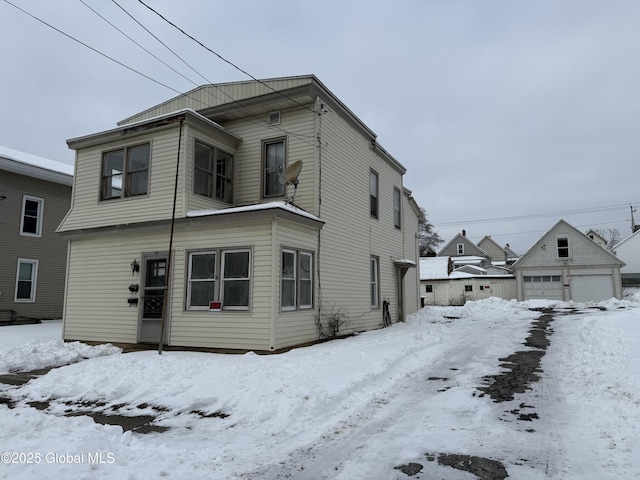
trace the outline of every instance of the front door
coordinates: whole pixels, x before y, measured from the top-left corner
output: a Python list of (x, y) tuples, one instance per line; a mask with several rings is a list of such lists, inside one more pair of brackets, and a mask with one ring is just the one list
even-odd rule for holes
[(143, 280), (142, 291), (142, 307), (139, 320), (139, 343), (158, 343), (160, 339), (163, 315), (163, 311), (165, 307), (165, 300), (167, 281), (167, 267), (168, 259), (166, 255), (156, 255), (152, 256), (143, 257), (143, 267), (142, 276)]

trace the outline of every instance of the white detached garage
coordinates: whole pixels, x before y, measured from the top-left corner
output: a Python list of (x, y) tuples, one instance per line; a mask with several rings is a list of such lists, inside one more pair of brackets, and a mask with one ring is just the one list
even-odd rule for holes
[(618, 299), (622, 298), (622, 291), (620, 270), (625, 264), (613, 254), (596, 243), (584, 234), (563, 220), (560, 220), (546, 233), (512, 266), (516, 279), (518, 300), (542, 299), (584, 302), (589, 301), (598, 301), (614, 297)]

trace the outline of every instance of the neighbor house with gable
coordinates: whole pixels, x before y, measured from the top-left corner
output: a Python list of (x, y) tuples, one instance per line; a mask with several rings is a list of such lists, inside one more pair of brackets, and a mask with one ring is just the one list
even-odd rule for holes
[[(417, 229), (420, 210), (403, 181), (406, 168), (378, 143), (375, 133), (313, 75), (202, 86), (119, 122), (116, 128), (66, 141), (76, 153), (76, 172), (71, 209), (57, 230), (69, 243), (63, 333), (65, 340), (133, 344), (162, 342), (168, 346), (273, 351), (315, 341), (320, 337), (346, 333), (383, 327), (386, 311), (394, 322), (419, 309)], [(299, 159), (303, 166), (296, 179), (289, 175)]]
[(621, 268), (626, 264), (620, 259), (564, 220), (560, 220), (511, 266), (516, 276), (518, 300), (541, 299), (568, 301), (598, 301), (611, 298), (622, 298)]
[(612, 248), (612, 252), (621, 260), (626, 263), (621, 269), (622, 284), (625, 286), (640, 286), (640, 229), (636, 231), (621, 241)]
[(56, 233), (56, 229), (69, 209), (73, 177), (73, 166), (12, 149), (0, 146), (0, 324), (62, 318), (66, 261), (67, 257), (67, 242)]

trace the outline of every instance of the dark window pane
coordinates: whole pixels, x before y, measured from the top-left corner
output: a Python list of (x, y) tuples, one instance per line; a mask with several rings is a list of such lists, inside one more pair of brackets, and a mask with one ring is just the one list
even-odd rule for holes
[(284, 141), (277, 142), (271, 143), (265, 145), (265, 188), (264, 195), (284, 195), (284, 185), (280, 180), (280, 176), (284, 170)]
[(249, 278), (249, 252), (230, 252), (225, 254), (224, 277), (225, 279), (234, 278)]
[(249, 280), (225, 280), (224, 285), (224, 306), (248, 306), (249, 302)]
[(287, 280), (283, 279), (282, 284), (282, 307), (295, 307), (295, 280)]
[(192, 282), (191, 287), (191, 293), (190, 306), (208, 306), (210, 301), (214, 301), (215, 281), (201, 281), (199, 282)]
[(202, 254), (192, 255), (191, 279), (214, 279), (215, 261), (215, 253), (211, 253), (209, 254)]
[(131, 171), (148, 170), (149, 165), (150, 149), (150, 144), (144, 144), (129, 148), (128, 153), (129, 157), (129, 161), (128, 170)]
[(22, 228), (23, 233), (37, 234), (38, 232), (37, 225), (38, 227), (38, 222), (37, 218), (25, 216), (23, 220), (23, 230)]
[(144, 170), (139, 172), (129, 173), (128, 194), (133, 196), (138, 195), (142, 195), (147, 193), (148, 177), (148, 171)]

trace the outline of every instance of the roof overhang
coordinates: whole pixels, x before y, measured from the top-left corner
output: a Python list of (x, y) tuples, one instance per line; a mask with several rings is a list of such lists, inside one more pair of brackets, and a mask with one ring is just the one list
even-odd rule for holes
[(81, 148), (90, 147), (114, 141), (119, 140), (125, 137), (131, 137), (170, 128), (174, 128), (182, 122), (186, 122), (215, 133), (236, 146), (241, 142), (241, 138), (225, 130), (222, 126), (198, 113), (191, 109), (184, 109), (130, 124), (123, 125), (117, 128), (85, 136), (73, 138), (66, 141), (70, 149), (77, 150)]
[(9, 172), (34, 178), (68, 186), (73, 185), (73, 175), (69, 175), (64, 173), (33, 165), (12, 159), (0, 156), (0, 169)]

